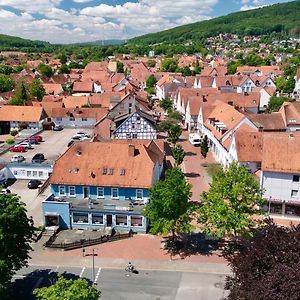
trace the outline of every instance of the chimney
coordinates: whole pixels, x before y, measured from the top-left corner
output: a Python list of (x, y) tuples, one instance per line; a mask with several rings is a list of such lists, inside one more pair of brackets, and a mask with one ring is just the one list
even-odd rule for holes
[(133, 144), (129, 144), (128, 149), (128, 153), (129, 157), (134, 157), (135, 155), (135, 146)]

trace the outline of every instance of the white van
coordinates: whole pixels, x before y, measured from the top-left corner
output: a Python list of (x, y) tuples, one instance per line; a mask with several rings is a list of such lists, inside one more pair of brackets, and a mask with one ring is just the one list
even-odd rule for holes
[(197, 133), (192, 133), (190, 134), (189, 135), (189, 141), (192, 145), (196, 146), (200, 146), (202, 140), (202, 136)]

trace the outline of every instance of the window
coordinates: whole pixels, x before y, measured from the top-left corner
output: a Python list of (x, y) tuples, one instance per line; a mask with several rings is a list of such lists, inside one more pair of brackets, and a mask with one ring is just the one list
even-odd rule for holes
[(13, 174), (16, 175), (18, 175), (18, 171), (16, 170), (14, 170)]
[(109, 175), (113, 175), (113, 170), (114, 169), (110, 168), (108, 174)]
[(75, 118), (74, 117), (70, 117), (69, 120), (70, 121), (75, 121)]
[(98, 187), (97, 190), (97, 198), (104, 198), (104, 188), (102, 187)]
[(297, 197), (298, 191), (299, 190), (292, 190), (291, 193), (291, 197)]
[(88, 223), (88, 214), (86, 213), (73, 213), (73, 222), (76, 223)]
[(27, 173), (27, 177), (31, 177), (31, 171), (27, 171), (26, 175)]
[(143, 218), (139, 216), (131, 216), (131, 226), (139, 227), (143, 226)]
[(39, 177), (42, 177), (43, 175), (43, 171), (39, 171), (38, 174)]
[(136, 192), (136, 199), (143, 199), (143, 190), (141, 189), (137, 189)]
[(131, 139), (132, 137), (131, 138), (131, 133), (127, 133), (126, 136), (127, 139)]
[(82, 118), (82, 121), (87, 121), (87, 118)]
[(116, 225), (121, 226), (127, 226), (127, 216), (120, 215), (116, 215)]
[(33, 171), (33, 175), (31, 176), (36, 177), (37, 177), (37, 171)]
[(293, 175), (293, 182), (299, 182), (300, 176), (298, 175)]
[(59, 186), (59, 194), (60, 196), (64, 196), (65, 194), (65, 186)]
[(107, 168), (103, 168), (102, 170), (102, 174), (105, 175), (107, 174)]
[(112, 198), (113, 198), (117, 199), (119, 196), (118, 192), (118, 188), (112, 188)]
[(76, 195), (75, 186), (69, 186), (69, 196), (71, 197), (75, 197)]
[(98, 225), (104, 224), (103, 219), (103, 215), (99, 214), (93, 214), (92, 217), (92, 224), (100, 224)]
[(125, 169), (121, 169), (120, 171), (120, 175), (123, 176), (125, 175)]
[(132, 133), (133, 139), (137, 139), (137, 134), (134, 133), (133, 135)]

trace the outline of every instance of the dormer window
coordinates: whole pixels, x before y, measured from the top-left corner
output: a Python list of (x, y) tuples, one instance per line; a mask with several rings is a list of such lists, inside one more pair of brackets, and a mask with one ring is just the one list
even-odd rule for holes
[(123, 176), (125, 175), (125, 169), (121, 169), (120, 171), (120, 175)]
[(107, 168), (103, 168), (102, 170), (102, 174), (105, 175), (107, 174)]
[(113, 169), (111, 167), (108, 172), (108, 175), (113, 175)]

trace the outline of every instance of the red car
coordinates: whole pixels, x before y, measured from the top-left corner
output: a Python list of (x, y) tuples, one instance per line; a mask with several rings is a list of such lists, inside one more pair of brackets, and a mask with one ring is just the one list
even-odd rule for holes
[(26, 152), (26, 148), (23, 146), (17, 145), (11, 148), (10, 149), (11, 152)]
[(43, 140), (42, 136), (38, 135), (34, 135), (36, 136), (34, 136), (30, 137), (34, 139), (38, 142), (42, 142)]

